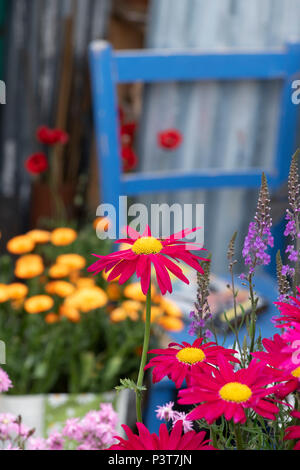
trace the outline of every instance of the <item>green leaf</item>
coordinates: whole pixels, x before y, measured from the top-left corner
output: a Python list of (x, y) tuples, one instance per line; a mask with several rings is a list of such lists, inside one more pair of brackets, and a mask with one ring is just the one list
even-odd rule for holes
[(134, 391), (140, 393), (147, 390), (148, 389), (144, 386), (139, 386), (132, 380), (128, 378), (124, 379), (120, 379), (120, 381), (121, 385), (115, 387), (118, 393), (119, 392), (122, 390), (129, 389)]

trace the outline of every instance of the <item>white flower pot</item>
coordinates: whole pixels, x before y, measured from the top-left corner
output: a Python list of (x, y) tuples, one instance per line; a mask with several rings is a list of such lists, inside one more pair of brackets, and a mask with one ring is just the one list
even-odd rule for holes
[(118, 433), (122, 433), (121, 425), (127, 423), (130, 405), (129, 404), (130, 390), (123, 390), (117, 396), (114, 391), (99, 395), (93, 394), (81, 394), (77, 395), (63, 394), (35, 395), (16, 396), (0, 394), (0, 413), (10, 413), (22, 417), (23, 424), (30, 428), (36, 430), (35, 437), (45, 437), (50, 432), (54, 430), (61, 430), (66, 419), (76, 417), (83, 417), (89, 410), (98, 409), (101, 402), (113, 402), (119, 417)]
[(45, 395), (37, 395), (15, 396), (6, 395), (0, 394), (0, 413), (10, 413), (18, 416), (22, 416), (22, 422), (31, 429), (36, 429), (36, 435), (40, 437), (43, 435), (44, 425), (45, 399)]

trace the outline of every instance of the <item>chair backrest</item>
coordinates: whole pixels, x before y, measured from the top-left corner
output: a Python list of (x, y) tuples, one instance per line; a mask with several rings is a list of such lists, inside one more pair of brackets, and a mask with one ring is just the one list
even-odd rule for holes
[[(109, 43), (102, 41), (95, 41), (90, 46), (90, 59), (100, 178), (102, 202), (113, 204), (117, 210), (119, 206), (119, 195), (133, 196), (150, 192), (173, 191), (202, 188), (209, 189), (230, 187), (255, 188), (260, 186), (262, 172), (265, 171), (271, 189), (276, 188), (287, 178), (290, 158), (294, 150), (297, 128), (298, 108), (292, 101), (292, 82), (299, 77), (300, 67), (300, 44), (288, 44), (284, 49), (267, 51), (256, 51), (244, 53), (237, 52), (201, 53), (196, 50), (162, 50), (114, 51)], [(260, 168), (236, 169), (232, 170), (216, 169), (171, 172), (122, 174), (121, 167), (118, 115), (116, 97), (116, 88), (119, 83), (142, 82), (164, 82), (168, 81), (193, 82), (204, 80), (274, 80), (281, 79), (283, 84), (282, 89), (280, 113), (278, 125), (277, 144), (272, 169)]]

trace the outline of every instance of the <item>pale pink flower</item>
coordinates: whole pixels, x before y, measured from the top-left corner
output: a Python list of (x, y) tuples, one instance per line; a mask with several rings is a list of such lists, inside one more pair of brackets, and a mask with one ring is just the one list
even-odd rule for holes
[(187, 417), (186, 413), (182, 412), (179, 412), (175, 411), (172, 419), (173, 423), (173, 427), (178, 421), (182, 421), (183, 429), (184, 433), (186, 433), (193, 430), (193, 422), (187, 419)]
[(8, 375), (4, 370), (0, 368), (0, 393), (7, 392), (11, 387), (12, 389), (12, 383)]
[(45, 439), (39, 438), (33, 438), (33, 437), (28, 440), (28, 445), (27, 449), (30, 450), (48, 450), (47, 444)]
[(174, 408), (174, 402), (169, 402), (162, 406), (158, 406), (156, 410), (156, 415), (158, 419), (168, 421), (173, 419), (174, 413), (173, 406)]
[(48, 438), (46, 442), (48, 447), (49, 447), (49, 450), (57, 450), (59, 451), (64, 449), (64, 445), (65, 441), (61, 434), (59, 432), (55, 431), (48, 437)]

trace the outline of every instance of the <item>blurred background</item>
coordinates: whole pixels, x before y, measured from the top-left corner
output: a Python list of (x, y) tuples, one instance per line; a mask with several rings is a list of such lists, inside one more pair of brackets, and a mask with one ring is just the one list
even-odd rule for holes
[[(298, 0), (276, 1), (213, 0), (209, 2), (198, 0), (53, 0), (49, 2), (30, 0), (1, 1), (1, 49), (0, 75), (7, 85), (7, 104), (1, 107), (0, 149), (1, 165), (1, 226), (3, 242), (37, 223), (38, 219), (49, 214), (48, 196), (44, 181), (29, 174), (23, 166), (30, 155), (44, 150), (36, 138), (36, 131), (41, 126), (64, 129), (69, 135), (69, 144), (56, 149), (55, 179), (68, 209), (68, 216), (84, 221), (88, 214), (94, 214), (100, 200), (96, 154), (95, 150), (87, 48), (91, 40), (105, 38), (117, 49), (164, 48), (188, 48), (206, 51), (231, 50), (265, 50), (283, 47), (288, 42), (300, 40), (300, 4)], [(128, 171), (158, 171), (172, 169), (224, 168), (229, 169), (256, 167), (270, 168), (274, 159), (280, 107), (280, 81), (207, 82), (194, 84), (167, 83), (143, 86), (139, 84), (119, 86), (119, 106), (122, 116), (124, 156)], [(223, 272), (225, 268), (225, 253), (220, 240), (229, 241), (233, 229), (239, 229), (238, 242), (241, 246), (249, 221), (248, 214), (253, 214), (256, 196), (252, 191), (226, 189), (212, 192), (200, 191), (176, 193), (175, 202), (196, 202), (205, 204), (205, 238), (208, 249), (214, 253), (214, 271)], [(168, 151), (157, 144), (157, 133), (169, 128), (178, 130), (183, 138), (182, 144)], [(172, 202), (175, 196), (164, 194), (151, 195), (151, 202)]]
[[(91, 303), (89, 319), (79, 311), (86, 300), (76, 298), (76, 312), (62, 313), (62, 299), (74, 293), (70, 287), (64, 286), (63, 293), (48, 283), (58, 279), (71, 283), (77, 290), (91, 282), (84, 268), (93, 261), (90, 252), (109, 253), (111, 244), (99, 242), (95, 230), (96, 209), (101, 201), (101, 173), (95, 139), (88, 47), (93, 40), (105, 39), (115, 50), (132, 49), (187, 49), (205, 52), (271, 51), (282, 48), (288, 43), (300, 42), (300, 0), (136, 0), (0, 0), (0, 79), (6, 83), (6, 104), (0, 105), (0, 184), (1, 278), (4, 300), (1, 308), (18, 309), (23, 312), (23, 304), (5, 306), (8, 300), (24, 300), (21, 294), (15, 298), (7, 297), (3, 286), (17, 281), (26, 282), (30, 296), (46, 293), (54, 297), (53, 317), (38, 325), (27, 319), (25, 324), (15, 317), (11, 325), (0, 319), (0, 339), (15, 340), (8, 366), (17, 393), (105, 392), (113, 388), (123, 374), (134, 377), (139, 357), (144, 323), (140, 317), (132, 338), (132, 326), (144, 302), (140, 292), (124, 292), (115, 285), (109, 289), (104, 278), (96, 281), (98, 304)], [(120, 132), (120, 161), (124, 173), (165, 172), (172, 170), (196, 171), (203, 169), (221, 169), (226, 171), (250, 168), (273, 169), (278, 142), (278, 123), (282, 113), (282, 80), (209, 81), (192, 83), (127, 84), (118, 86), (118, 112)], [(205, 245), (212, 254), (212, 273), (221, 276), (227, 269), (226, 249), (233, 232), (237, 230), (238, 271), (242, 272), (241, 250), (248, 226), (255, 213), (258, 189), (233, 188), (169, 192), (139, 196), (138, 200), (145, 203), (205, 203)], [(157, 297), (158, 318), (154, 341), (166, 341), (164, 335), (176, 334), (185, 327), (177, 305), (167, 306)], [(32, 229), (42, 229), (48, 233), (30, 235), (37, 247), (37, 255), (43, 258), (45, 272), (35, 258), (36, 276), (22, 274), (24, 270), (14, 268), (16, 257), (32, 251), (25, 246)], [(276, 224), (282, 224), (287, 198), (287, 190), (285, 182), (272, 195), (273, 218)], [(21, 346), (27, 331), (33, 332), (43, 344), (51, 344), (49, 334), (54, 342), (44, 358), (37, 359), (36, 341), (25, 351)], [(78, 253), (85, 261), (72, 260), (73, 271), (57, 270), (58, 256)], [(77, 327), (77, 348), (62, 342), (55, 354), (57, 333), (73, 336)], [(288, 161), (300, 138), (296, 128), (297, 139), (279, 154), (282, 161)], [(274, 284), (259, 283), (265, 297), (275, 298)], [(17, 362), (23, 357), (28, 357), (26, 377)], [(75, 231), (53, 235), (52, 229), (62, 226)], [(143, 303), (124, 307), (120, 305), (125, 299)], [(226, 284), (220, 286), (215, 278), (215, 291), (226, 291)], [(110, 314), (99, 320), (99, 308)], [(66, 317), (70, 324), (61, 326), (61, 317)], [(53, 265), (60, 274), (50, 276)], [(26, 233), (26, 241), (14, 239)], [(61, 362), (58, 352), (67, 351)], [(122, 358), (117, 352), (123, 342)], [(49, 369), (58, 371), (49, 378)], [(120, 322), (127, 322), (125, 331)], [(91, 341), (86, 340), (87, 330)]]

